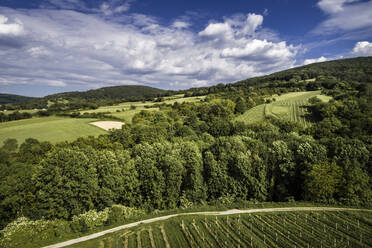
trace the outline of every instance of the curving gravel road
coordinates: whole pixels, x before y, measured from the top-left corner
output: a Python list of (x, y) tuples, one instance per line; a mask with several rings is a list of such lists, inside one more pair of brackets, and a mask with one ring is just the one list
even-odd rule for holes
[(177, 216), (194, 215), (221, 215), (244, 214), (250, 213), (271, 212), (299, 211), (352, 211), (372, 211), (372, 210), (364, 209), (341, 208), (327, 207), (289, 207), (285, 208), (275, 208), (253, 209), (241, 210), (235, 209), (223, 211), (199, 212), (185, 213), (175, 214), (159, 217), (153, 218), (132, 223), (120, 226), (110, 229), (82, 237), (51, 245), (43, 248), (56, 248), (63, 247), (75, 244), (81, 242), (97, 238), (101, 236), (121, 230), (137, 226), (141, 224), (150, 223), (162, 220), (166, 220)]

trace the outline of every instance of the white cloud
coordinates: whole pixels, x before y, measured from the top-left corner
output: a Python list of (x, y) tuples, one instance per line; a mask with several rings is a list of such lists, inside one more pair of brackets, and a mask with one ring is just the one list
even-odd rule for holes
[(358, 0), (322, 0), (317, 3), (317, 4), (322, 10), (328, 13), (335, 13), (340, 12), (344, 10), (344, 6), (346, 3), (350, 3), (360, 1)]
[(352, 54), (358, 56), (372, 56), (372, 42), (364, 41), (360, 41), (362, 42), (357, 42), (354, 47), (352, 51)]
[(22, 34), (23, 30), (23, 25), (20, 23), (8, 23), (9, 18), (3, 15), (0, 15), (0, 36), (3, 35), (12, 35), (16, 36)]
[[(292, 67), (295, 63), (294, 56), (299, 48), (282, 41), (276, 41), (260, 38), (262, 35), (260, 27), (263, 22), (263, 16), (254, 14), (240, 15), (225, 18), (223, 22), (211, 23), (198, 33), (187, 28), (191, 23), (179, 19), (168, 25), (163, 25), (153, 17), (139, 14), (128, 14), (115, 21), (106, 16), (81, 13), (69, 10), (42, 9), (16, 10), (0, 7), (0, 11), (12, 20), (19, 19), (27, 31), (24, 36), (24, 43), (17, 49), (6, 49), (0, 53), (2, 64), (0, 85), (16, 83), (50, 85), (59, 87), (63, 86), (67, 89), (95, 88), (105, 86), (123, 84), (143, 84), (166, 88), (173, 87), (184, 88), (231, 82)], [(264, 29), (264, 36), (271, 36)]]
[(187, 28), (191, 26), (191, 24), (187, 22), (183, 21), (174, 21), (172, 25), (172, 27), (179, 29)]
[(312, 59), (306, 59), (303, 64), (306, 65), (314, 63), (324, 62), (328, 60), (326, 57), (322, 56), (321, 57)]
[(103, 2), (100, 6), (100, 11), (105, 15), (111, 15), (126, 12), (130, 10), (131, 4), (134, 1), (132, 0), (123, 1), (119, 0), (111, 0), (109, 1)]
[(243, 32), (246, 34), (253, 34), (260, 25), (262, 25), (263, 21), (263, 16), (261, 15), (252, 14), (248, 14), (246, 21), (244, 24)]
[(43, 47), (41, 46), (37, 46), (39, 47), (32, 47), (27, 50), (28, 53), (32, 56), (37, 56), (35, 57), (40, 56), (49, 55), (52, 53)]
[(328, 34), (338, 32), (344, 32), (356, 30), (364, 28), (372, 28), (372, 1), (364, 2), (355, 1), (351, 0), (323, 0), (318, 3), (319, 7), (329, 15), (328, 19), (321, 23), (313, 32), (319, 34)]
[(285, 42), (281, 42), (277, 43), (269, 42), (265, 40), (259, 40), (255, 39), (245, 43), (247, 44), (243, 47), (226, 48), (222, 51), (221, 55), (224, 57), (247, 58), (256, 59), (261, 59), (263, 58), (279, 60), (293, 57), (296, 53), (296, 48), (292, 46), (287, 46)]
[(203, 31), (199, 32), (199, 35), (202, 36), (218, 37), (219, 36), (230, 36), (232, 31), (230, 25), (227, 23), (212, 23), (208, 25)]

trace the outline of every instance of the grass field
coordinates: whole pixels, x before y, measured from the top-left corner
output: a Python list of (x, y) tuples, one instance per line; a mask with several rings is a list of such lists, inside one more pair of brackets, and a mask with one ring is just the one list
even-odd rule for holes
[(258, 122), (263, 120), (267, 117), (272, 117), (287, 120), (294, 121), (300, 123), (305, 126), (312, 125), (308, 117), (308, 112), (306, 107), (309, 106), (309, 99), (315, 96), (324, 102), (328, 102), (332, 97), (321, 95), (321, 91), (310, 91), (308, 92), (294, 92), (281, 95), (280, 96), (276, 95), (266, 98), (269, 99), (276, 99), (272, 103), (259, 105), (247, 111), (242, 115), (237, 117), (237, 121), (242, 121), (246, 123), (253, 123)]
[(227, 247), (353, 247), (372, 247), (372, 212), (342, 210), (344, 211), (300, 211), (274, 212), (219, 216), (202, 216), (198, 215), (177, 217), (164, 221), (141, 225), (134, 228), (126, 229), (92, 240), (76, 244), (68, 247), (98, 247), (102, 248), (137, 247)]
[(58, 117), (44, 117), (42, 118), (36, 118), (0, 123), (0, 145), (8, 138), (13, 138), (17, 139), (20, 145), (26, 138), (34, 138), (40, 141), (49, 141), (53, 143), (64, 141), (70, 141), (79, 137), (92, 135), (93, 137), (107, 132), (88, 123), (98, 120), (96, 119), (81, 119)]
[[(123, 120), (127, 123), (130, 123), (134, 115), (139, 112), (143, 110), (153, 111), (157, 111), (160, 109), (157, 107), (150, 107), (156, 104), (173, 104), (176, 102), (180, 103), (185, 102), (199, 102), (206, 97), (205, 96), (195, 97), (190, 97), (184, 98), (183, 95), (174, 95), (176, 96), (166, 97), (164, 101), (160, 102), (148, 102), (150, 101), (142, 102), (125, 102), (117, 105), (109, 106), (102, 106), (97, 109), (93, 110), (86, 110), (80, 111), (81, 114), (90, 113), (109, 112), (111, 116), (117, 117)], [(130, 109), (133, 105), (136, 109)]]

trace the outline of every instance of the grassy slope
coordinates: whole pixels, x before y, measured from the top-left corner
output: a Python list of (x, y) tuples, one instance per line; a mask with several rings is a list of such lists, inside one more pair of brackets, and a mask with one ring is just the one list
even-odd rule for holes
[(30, 137), (38, 139), (40, 141), (49, 141), (53, 143), (64, 141), (70, 141), (79, 137), (93, 135), (95, 136), (106, 133), (106, 131), (88, 124), (97, 119), (78, 119), (58, 117), (52, 117), (35, 118), (29, 119), (0, 123), (0, 144), (8, 138), (13, 138), (17, 139), (20, 145), (25, 139)]
[[(126, 229), (92, 240), (75, 244), (68, 247), (126, 247), (124, 243), (128, 243), (130, 247), (137, 247), (140, 240), (142, 246), (151, 247), (151, 242), (155, 243), (156, 247), (166, 247), (166, 243), (173, 247), (249, 247), (253, 244), (256, 247), (305, 247), (309, 245), (313, 247), (334, 247), (336, 241), (336, 247), (370, 247), (372, 243), (372, 212), (352, 211), (290, 211), (288, 212), (276, 212), (245, 214), (239, 214), (227, 216), (187, 216), (177, 217), (164, 221), (160, 221), (149, 224), (143, 224), (137, 227)], [(167, 242), (162, 233), (162, 228), (167, 238)]]
[(326, 102), (330, 100), (330, 97), (321, 95), (321, 91), (311, 91), (307, 92), (293, 92), (285, 94), (279, 96), (275, 95), (267, 98), (268, 99), (275, 99), (275, 101), (269, 104), (265, 104), (259, 105), (247, 111), (242, 115), (238, 116), (236, 120), (245, 122), (246, 123), (253, 123), (257, 122), (262, 121), (267, 117), (271, 116), (272, 117), (277, 118), (299, 122), (305, 125), (309, 124), (308, 120), (305, 118), (306, 112), (306, 107), (310, 98), (316, 96), (321, 100)]

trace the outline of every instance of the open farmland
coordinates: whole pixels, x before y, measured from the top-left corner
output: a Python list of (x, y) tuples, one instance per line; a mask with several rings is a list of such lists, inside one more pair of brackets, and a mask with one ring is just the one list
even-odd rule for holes
[(309, 99), (316, 96), (316, 97), (325, 102), (327, 102), (332, 98), (328, 96), (321, 95), (321, 91), (311, 91), (307, 92), (295, 92), (284, 94), (279, 96), (275, 95), (268, 98), (266, 98), (274, 101), (272, 103), (259, 105), (247, 111), (236, 119), (247, 123), (253, 123), (258, 122), (263, 120), (267, 117), (272, 117), (296, 122), (300, 123), (305, 126), (309, 126), (310, 122), (308, 116), (308, 112), (306, 107), (309, 106)]
[(107, 132), (95, 126), (88, 124), (98, 119), (81, 119), (57, 117), (43, 117), (41, 118), (36, 118), (0, 123), (0, 145), (7, 139), (12, 138), (16, 139), (20, 145), (26, 138), (34, 138), (40, 141), (49, 141), (53, 143), (64, 141), (71, 141), (79, 137), (86, 136), (96, 136)]
[(160, 221), (149, 224), (142, 224), (136, 227), (122, 230), (96, 239), (76, 244), (69, 247), (110, 247), (114, 248), (125, 247), (249, 247), (372, 247), (372, 215), (370, 211), (353, 211), (343, 210), (333, 211), (324, 210), (314, 211), (285, 211), (275, 212), (265, 211), (248, 214), (216, 215), (194, 215), (175, 217), (164, 221)]
[(173, 104), (176, 102), (180, 103), (187, 102), (199, 102), (205, 98), (205, 96), (194, 97), (190, 97), (184, 98), (183, 95), (174, 95), (176, 96), (165, 97), (162, 102), (153, 102), (149, 101), (143, 102), (125, 102), (117, 105), (109, 106), (103, 106), (98, 108), (94, 110), (84, 110), (80, 111), (81, 114), (88, 113), (103, 113), (101, 112), (107, 113), (115, 117), (119, 118), (123, 120), (127, 123), (130, 123), (134, 115), (139, 112), (143, 110), (153, 111), (157, 111), (160, 109), (153, 105), (160, 104)]

